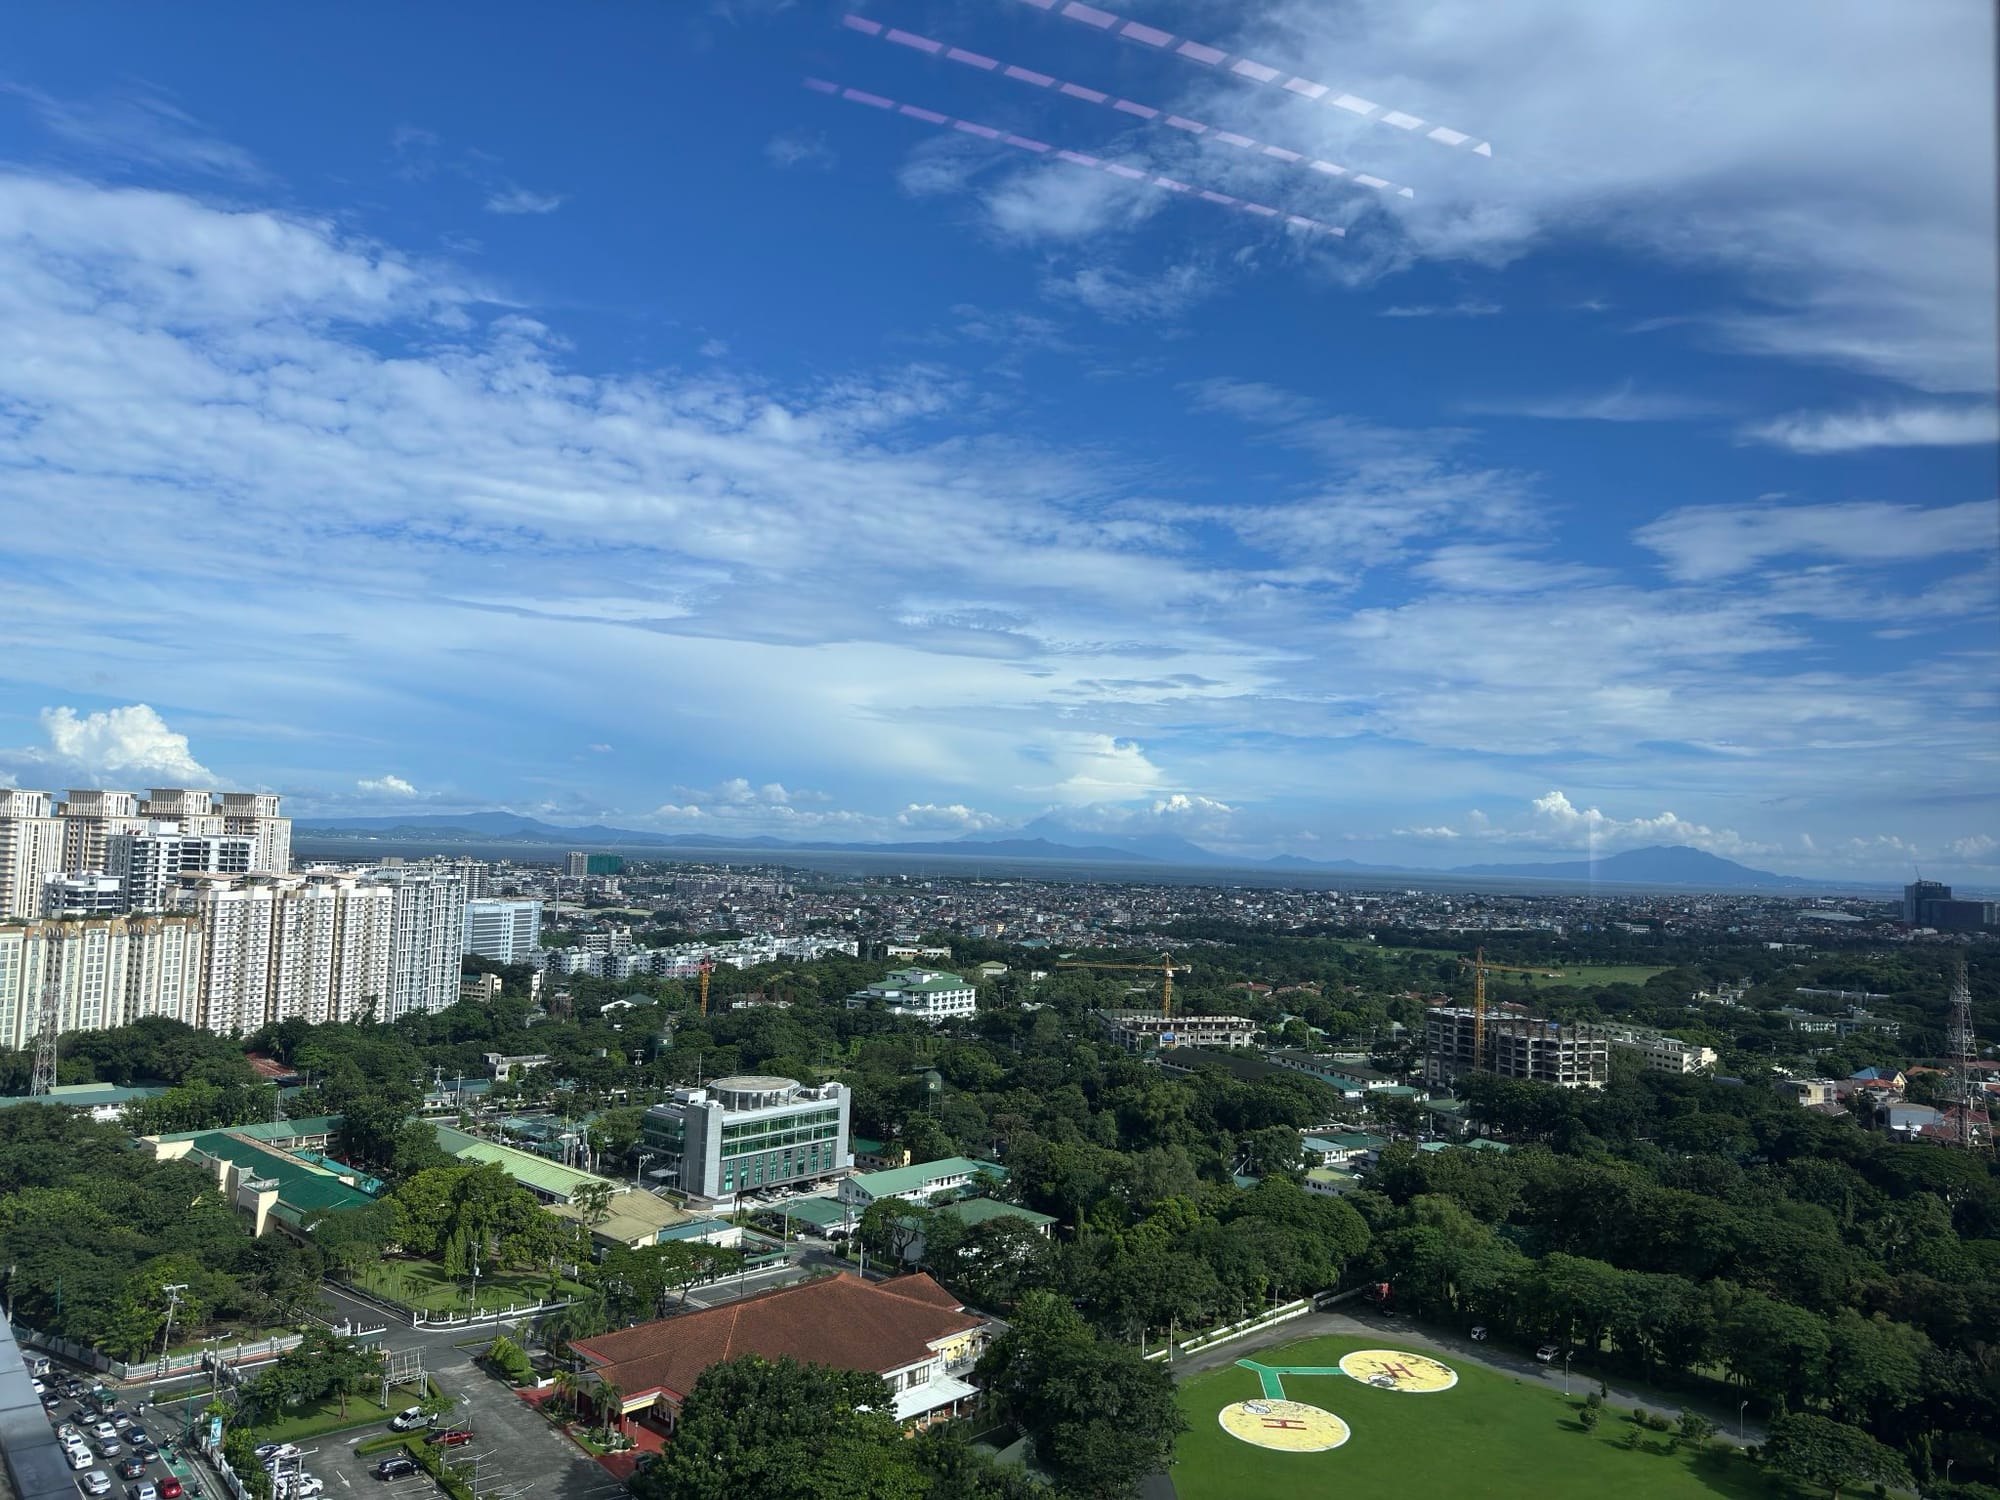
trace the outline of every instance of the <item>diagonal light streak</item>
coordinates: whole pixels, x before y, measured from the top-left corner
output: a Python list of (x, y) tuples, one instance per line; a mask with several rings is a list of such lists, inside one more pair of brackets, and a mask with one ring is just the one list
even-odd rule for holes
[(1457, 130), (1229, 52), (1213, 46), (1123, 18), (1077, 0), (1023, 0), (1028, 4), (1114, 36), (1179, 55), (1197, 64), (1213, 67), (1250, 82), (1276, 85), (1304, 99), (1318, 102), (1410, 132), (1423, 131), (1428, 139), (1452, 148), (1469, 148), (1473, 155), (1493, 156), (1491, 143)]
[(1181, 131), (1206, 142), (1216, 143), (1289, 164), (1297, 164), (1328, 177), (1348, 180), (1365, 187), (1414, 198), (1414, 189), (1373, 175), (1258, 140), (1173, 113), (960, 48), (852, 13), (842, 17), (842, 24), (850, 30), (1039, 88)]
[(977, 122), (959, 118), (822, 79), (809, 77), (803, 83), (809, 90), (886, 112), (891, 112), (940, 128), (950, 129), (1023, 151), (1202, 200), (1305, 231), (1344, 237), (1344, 228), (1236, 196), (1222, 193), (1089, 154), (1063, 149)]

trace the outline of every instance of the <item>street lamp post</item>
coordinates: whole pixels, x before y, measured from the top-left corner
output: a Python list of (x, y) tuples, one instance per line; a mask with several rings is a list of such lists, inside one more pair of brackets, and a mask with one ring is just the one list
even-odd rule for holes
[(1743, 1442), (1745, 1435), (1744, 1416), (1748, 1403), (1748, 1398), (1744, 1398), (1739, 1404), (1739, 1413), (1738, 1430), (1739, 1442)]
[(161, 1290), (168, 1300), (168, 1308), (163, 1331), (157, 1376), (162, 1378), (166, 1375), (167, 1361), (167, 1354), (174, 1317), (180, 1296), (187, 1288), (187, 1284), (163, 1284)]
[(1949, 1487), (1951, 1481), (1950, 1477), (1952, 1467), (1955, 1463), (1955, 1458), (1947, 1457), (1945, 1465), (1945, 1473), (1944, 1477), (1946, 1486)]
[(1564, 1389), (1565, 1397), (1570, 1393), (1569, 1376), (1569, 1369), (1571, 1356), (1570, 1352), (1566, 1350), (1563, 1357)]

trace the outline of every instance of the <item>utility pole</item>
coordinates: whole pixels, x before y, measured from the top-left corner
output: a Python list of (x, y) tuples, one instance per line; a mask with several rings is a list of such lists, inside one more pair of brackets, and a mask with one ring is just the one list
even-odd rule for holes
[(187, 1290), (187, 1284), (164, 1284), (161, 1289), (168, 1299), (167, 1315), (163, 1329), (160, 1355), (156, 1378), (164, 1378), (167, 1372), (167, 1353), (176, 1309), (182, 1293)]

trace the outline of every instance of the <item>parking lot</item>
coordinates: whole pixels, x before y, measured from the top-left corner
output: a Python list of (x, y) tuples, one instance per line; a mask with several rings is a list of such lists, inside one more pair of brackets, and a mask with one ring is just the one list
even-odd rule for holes
[[(431, 1371), (440, 1388), (458, 1399), (448, 1424), (471, 1429), (472, 1441), (450, 1448), (448, 1460), (474, 1487), (483, 1500), (610, 1500), (625, 1493), (622, 1485), (515, 1396), (465, 1359)], [(386, 1434), (386, 1425), (327, 1436), (304, 1444), (304, 1467), (326, 1481), (325, 1500), (435, 1500), (437, 1489), (424, 1473), (383, 1481), (372, 1473), (385, 1454), (357, 1455), (354, 1450), (363, 1441)]]
[[(146, 1500), (148, 1486), (153, 1500), (174, 1500), (176, 1485), (191, 1496), (196, 1477), (188, 1465), (135, 1442), (134, 1429), (151, 1442), (163, 1444), (177, 1436), (182, 1426), (178, 1414), (149, 1406), (142, 1410), (137, 1399), (108, 1389), (94, 1397), (88, 1392), (96, 1383), (96, 1376), (55, 1362), (48, 1374), (39, 1378), (44, 1388), (43, 1405), (52, 1429), (73, 1428), (91, 1450), (94, 1460), (87, 1468), (75, 1471), (79, 1489), (89, 1494), (92, 1474), (102, 1474), (105, 1500)], [(95, 1430), (103, 1422), (110, 1422), (117, 1432), (107, 1439)], [(78, 1389), (76, 1397), (65, 1394), (67, 1389)]]

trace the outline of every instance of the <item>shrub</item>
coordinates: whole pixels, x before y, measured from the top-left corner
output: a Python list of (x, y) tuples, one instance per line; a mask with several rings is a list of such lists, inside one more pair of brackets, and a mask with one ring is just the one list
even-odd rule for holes
[(1602, 1407), (1604, 1403), (1604, 1397), (1598, 1392), (1591, 1392), (1586, 1399), (1586, 1406), (1594, 1411)]
[(1586, 1431), (1594, 1431), (1598, 1425), (1600, 1420), (1598, 1408), (1587, 1405), (1578, 1413), (1578, 1419)]

